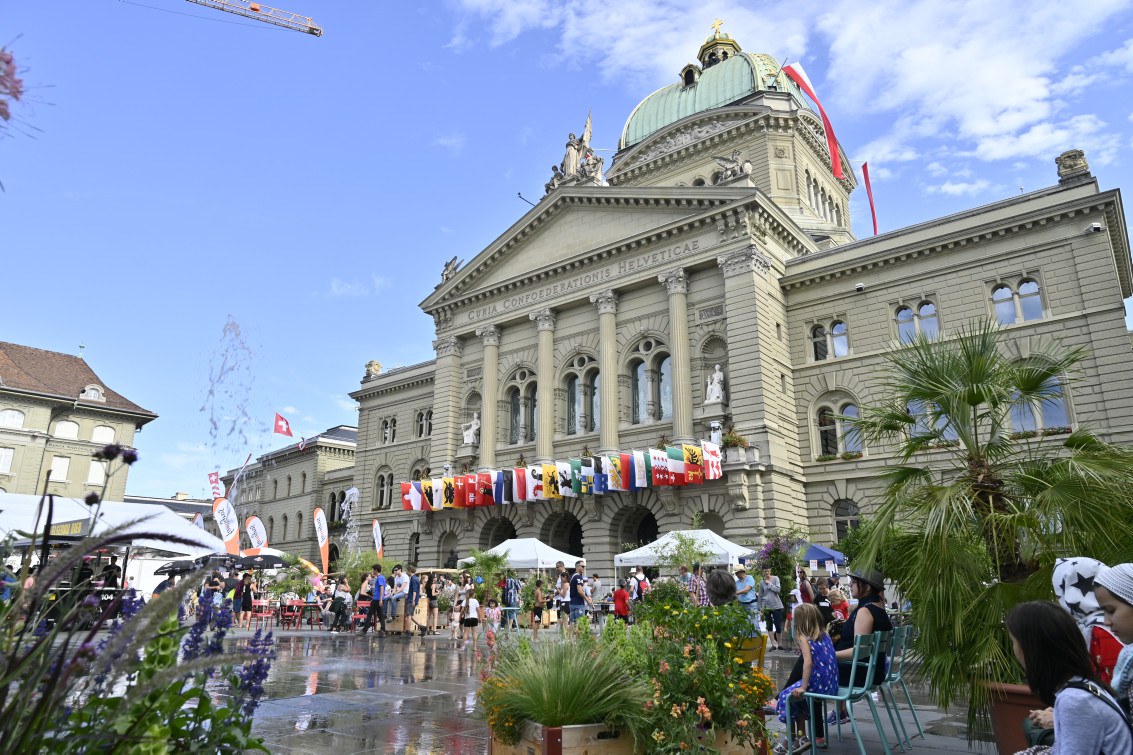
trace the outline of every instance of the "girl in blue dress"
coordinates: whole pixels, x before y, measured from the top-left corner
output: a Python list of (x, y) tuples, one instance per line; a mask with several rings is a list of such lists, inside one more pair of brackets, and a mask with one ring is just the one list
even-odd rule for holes
[[(825, 630), (820, 609), (812, 604), (801, 604), (794, 609), (794, 634), (802, 659), (802, 676), (800, 681), (788, 686), (779, 694), (776, 709), (780, 721), (788, 723), (788, 710), (792, 721), (787, 724), (794, 727), (794, 752), (799, 753), (809, 749), (810, 743), (805, 730), (807, 706), (803, 697), (803, 693), (836, 694), (839, 686), (838, 666), (832, 641)], [(784, 742), (776, 748), (776, 753), (786, 753), (786, 747)], [(815, 736), (821, 736), (824, 732), (817, 732)]]

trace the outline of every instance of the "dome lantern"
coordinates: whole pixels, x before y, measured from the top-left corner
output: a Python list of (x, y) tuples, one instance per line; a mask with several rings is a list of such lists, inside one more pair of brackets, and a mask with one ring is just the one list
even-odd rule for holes
[(742, 51), (740, 45), (726, 33), (721, 33), (719, 29), (723, 22), (717, 18), (712, 25), (713, 34), (709, 36), (701, 46), (697, 56), (703, 68), (707, 69), (736, 55)]

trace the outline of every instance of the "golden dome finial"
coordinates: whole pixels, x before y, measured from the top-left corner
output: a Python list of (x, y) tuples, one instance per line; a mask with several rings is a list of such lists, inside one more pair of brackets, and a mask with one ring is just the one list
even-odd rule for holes
[(710, 26), (714, 31), (714, 36), (719, 36), (720, 32), (719, 31), (724, 22), (720, 19), (716, 18)]

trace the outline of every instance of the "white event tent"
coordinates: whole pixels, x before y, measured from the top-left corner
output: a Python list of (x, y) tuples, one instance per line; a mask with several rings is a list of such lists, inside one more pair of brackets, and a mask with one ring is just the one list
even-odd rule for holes
[[(569, 568), (573, 568), (576, 561), (582, 558), (556, 550), (535, 538), (516, 538), (507, 540), (484, 552), (493, 555), (507, 555), (509, 569), (553, 569), (558, 561), (563, 561)], [(469, 557), (460, 560), (459, 565), (464, 566), (474, 563), (474, 558)]]
[[(129, 526), (122, 534), (148, 534), (173, 535), (192, 541), (191, 545), (172, 543), (150, 538), (139, 537), (122, 544), (137, 548), (148, 548), (193, 558), (226, 551), (224, 542), (162, 505), (104, 501), (99, 510), (99, 521), (94, 525), (93, 534), (98, 535), (132, 520), (143, 520)], [(41, 498), (37, 495), (0, 493), (0, 537), (15, 532), (31, 532), (35, 526)], [(92, 510), (81, 500), (56, 496), (54, 500), (53, 526), (62, 523), (88, 521)], [(45, 522), (39, 521), (38, 531), (43, 532)]]
[(614, 556), (615, 567), (655, 566), (663, 563), (678, 544), (677, 534), (693, 539), (699, 548), (708, 551), (709, 555), (701, 562), (705, 565), (730, 565), (739, 563), (740, 559), (753, 555), (753, 550), (730, 541), (707, 529), (701, 529), (667, 533), (654, 542), (637, 549)]

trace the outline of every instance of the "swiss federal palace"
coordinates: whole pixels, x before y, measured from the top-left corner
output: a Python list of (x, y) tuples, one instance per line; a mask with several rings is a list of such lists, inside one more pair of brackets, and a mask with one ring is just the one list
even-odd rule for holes
[[(610, 166), (589, 149), (590, 126), (571, 138), (540, 202), (464, 265), (452, 260), (420, 307), (435, 320), (434, 360), (386, 371), (374, 360), (352, 396), (359, 404), (359, 427), (336, 427), (306, 444), (273, 451), (251, 464), (234, 502), (243, 514), (257, 513), (269, 528), (269, 545), (314, 556), (317, 550), (309, 512), (322, 505), (331, 524), (332, 555), (343, 551), (343, 507), (359, 524), (359, 547), (370, 548), (370, 522), (380, 520), (387, 556), (428, 567), (514, 537), (533, 537), (588, 560), (591, 570), (607, 575), (622, 548), (698, 524), (735, 541), (757, 540), (767, 528), (804, 527), (818, 543), (833, 544), (878, 497), (889, 456), (843, 432), (842, 420), (876, 399), (886, 350), (919, 334), (944, 336), (978, 318), (994, 318), (1008, 330), (1010, 351), (1023, 355), (1050, 336), (1091, 349), (1082, 372), (1057, 400), (1019, 421), (1018, 431), (1061, 432), (1084, 423), (1112, 442), (1133, 441), (1133, 383), (1122, 299), (1133, 295), (1129, 245), (1119, 190), (1101, 191), (1080, 150), (1052, 156), (1050, 187), (863, 240), (853, 236), (848, 209), (856, 178), (840, 150), (842, 179), (836, 179), (821, 118), (771, 56), (744, 52), (734, 39), (717, 31), (704, 42), (697, 59), (631, 111)], [(404, 510), (401, 483), (471, 473), (515, 469), (716, 439), (733, 428), (750, 445), (723, 449), (721, 476), (704, 483), (434, 511)], [(923, 453), (928, 466), (946, 452)]]

